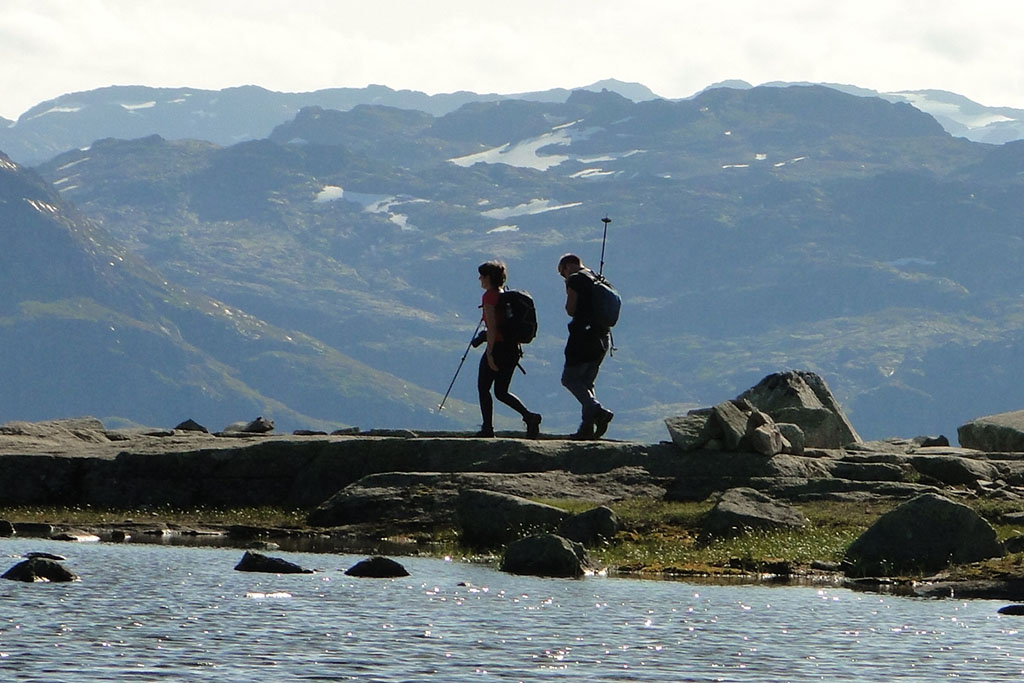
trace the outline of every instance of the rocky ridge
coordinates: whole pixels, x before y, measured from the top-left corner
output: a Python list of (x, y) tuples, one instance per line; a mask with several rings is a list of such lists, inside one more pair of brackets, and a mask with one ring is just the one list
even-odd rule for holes
[[(720, 497), (718, 532), (708, 519), (707, 533), (727, 534), (732, 527), (757, 528), (760, 522), (744, 516), (743, 498), (780, 509), (764, 515), (766, 527), (801, 524), (799, 516), (786, 514), (785, 505), (810, 501), (911, 501), (927, 494), (954, 501), (977, 498), (1024, 503), (1024, 453), (949, 446), (944, 436), (861, 442), (820, 379), (808, 372), (774, 374), (732, 401), (665, 421), (672, 440), (654, 444), (612, 441), (575, 441), (556, 435), (530, 441), (511, 434), (483, 440), (456, 433), (393, 431), (336, 434), (221, 431), (215, 434), (193, 428), (108, 430), (94, 418), (0, 425), (0, 506), (193, 507), (276, 507), (307, 510), (308, 533), (355, 542), (462, 527), (466, 518), (479, 519), (481, 507), (509, 519), (475, 529), (476, 541), (485, 546), (490, 537), (504, 543), (533, 532), (572, 529), (570, 516), (538, 508), (531, 500), (579, 500), (595, 506), (635, 498), (702, 501)], [(1015, 428), (1011, 419), (980, 418), (987, 435), (995, 422), (1003, 431), (975, 445), (1014, 443), (1004, 431)], [(748, 438), (758, 430), (772, 437), (758, 441)], [(16, 524), (5, 526), (9, 533), (28, 533)], [(754, 443), (778, 445), (766, 451), (750, 447)], [(243, 528), (231, 531), (244, 538)]]

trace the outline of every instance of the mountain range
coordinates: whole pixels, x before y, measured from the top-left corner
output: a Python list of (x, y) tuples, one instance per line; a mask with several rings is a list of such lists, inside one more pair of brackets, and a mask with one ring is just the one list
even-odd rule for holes
[[(575, 429), (578, 409), (558, 381), (565, 330), (564, 289), (554, 267), (561, 253), (574, 250), (618, 285), (625, 302), (614, 355), (603, 365), (598, 394), (617, 413), (610, 437), (664, 439), (663, 417), (737, 396), (770, 372), (793, 368), (821, 373), (865, 438), (946, 432), (981, 414), (1017, 409), (1022, 401), (1019, 356), (1024, 313), (1019, 288), (1024, 141), (977, 142), (949, 129), (964, 122), (927, 113), (926, 101), (970, 113), (970, 106), (948, 93), (875, 94), (816, 85), (722, 83), (684, 100), (668, 101), (635, 84), (604, 83), (584, 89), (517, 96), (429, 96), (377, 87), (299, 95), (246, 88), (218, 91), (113, 88), (69, 95), (31, 109), (0, 136), (0, 214), (5, 238), (0, 326), (7, 357), (0, 413), (10, 419), (39, 419), (87, 413), (122, 422), (169, 426), (190, 416), (213, 427), (260, 414), (275, 418), (280, 429), (342, 427), (473, 428), (478, 422), (474, 384), (476, 353), (470, 353), (443, 413), (436, 406), (465, 353), (479, 315), (475, 265), (494, 256), (509, 263), (510, 285), (534, 293), (541, 329), (512, 388), (557, 432)], [(972, 131), (1009, 124), (979, 116)], [(605, 241), (601, 218), (612, 218)]]
[[(335, 88), (303, 93), (280, 93), (252, 85), (218, 90), (117, 86), (66, 94), (32, 107), (13, 122), (0, 118), (0, 150), (19, 163), (33, 166), (69, 149), (91, 145), (93, 141), (110, 137), (128, 139), (158, 134), (167, 139), (199, 139), (225, 146), (248, 140), (266, 138), (275, 127), (293, 118), (304, 107), (348, 111), (360, 105), (378, 105), (422, 112), (439, 118), (467, 104), (508, 100), (544, 103), (564, 103), (574, 90), (560, 89), (513, 94), (459, 92), (431, 95), (416, 91), (392, 89), (379, 84), (361, 88)], [(858, 96), (882, 98), (892, 102), (906, 102), (933, 116), (951, 135), (996, 144), (1024, 138), (1024, 110), (983, 105), (957, 94), (938, 90), (883, 92), (847, 85), (831, 83), (827, 87)], [(661, 98), (643, 84), (606, 79), (575, 90), (611, 91), (637, 103)], [(751, 84), (741, 80), (729, 80), (705, 88), (752, 89)], [(760, 87), (783, 87), (817, 85), (809, 83), (769, 82)]]

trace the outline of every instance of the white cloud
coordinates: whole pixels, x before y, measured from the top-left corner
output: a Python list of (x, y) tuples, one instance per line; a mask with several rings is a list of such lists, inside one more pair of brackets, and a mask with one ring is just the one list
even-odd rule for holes
[(504, 93), (585, 85), (604, 78), (641, 82), (665, 97), (685, 97), (716, 81), (737, 77), (755, 84), (775, 80), (842, 82), (880, 90), (939, 88), (957, 92), (985, 104), (1024, 107), (1024, 15), (1017, 0), (992, 0), (976, 7), (949, 0), (891, 2), (887, 0), (776, 0), (635, 0), (629, 3), (523, 0), (513, 6), (469, 0), (439, 0), (435, 2), (327, 0), (173, 0), (5, 0), (0, 25), (0, 114), (12, 119), (39, 102), (68, 92), (118, 84), (219, 88), (250, 83), (285, 92), (376, 83), (434, 93), (467, 90)]

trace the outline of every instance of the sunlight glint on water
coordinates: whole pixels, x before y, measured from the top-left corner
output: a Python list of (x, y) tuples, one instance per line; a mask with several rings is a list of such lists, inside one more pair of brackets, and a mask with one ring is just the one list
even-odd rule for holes
[(27, 584), (0, 580), (0, 680), (73, 681), (126, 679), (281, 680), (408, 680), (421, 678), (527, 680), (551, 677), (580, 680), (931, 680), (954, 677), (964, 680), (1018, 680), (1024, 673), (1019, 619), (996, 614), (1001, 602), (909, 599), (833, 588), (726, 586), (591, 577), (580, 581), (511, 576), (483, 566), (416, 558), (398, 558), (413, 575), (397, 580), (354, 579), (342, 573), (362, 556), (269, 552), (320, 572), (309, 575), (252, 574), (232, 570), (244, 551), (236, 549), (66, 543), (0, 539), (0, 573), (16, 563), (24, 551), (41, 550), (62, 554), (83, 581), (71, 584)]

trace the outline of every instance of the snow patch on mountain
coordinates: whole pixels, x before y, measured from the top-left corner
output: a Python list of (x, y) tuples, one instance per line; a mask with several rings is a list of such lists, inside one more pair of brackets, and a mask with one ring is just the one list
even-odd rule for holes
[(586, 140), (601, 129), (596, 127), (584, 127), (582, 119), (560, 124), (542, 135), (513, 143), (509, 143), (465, 156), (449, 159), (450, 162), (463, 167), (469, 167), (478, 163), (503, 164), (542, 171), (546, 171), (571, 159), (571, 155), (559, 154), (541, 154), (540, 149), (552, 146), (563, 146), (567, 147), (576, 141)]
[(344, 198), (345, 194), (342, 187), (330, 185), (325, 185), (319, 192), (314, 200), (317, 203), (322, 203), (334, 201)]
[(610, 175), (614, 175), (616, 171), (610, 171), (599, 168), (586, 168), (570, 175), (569, 178), (590, 178)]
[(402, 197), (392, 195), (352, 192), (347, 192), (339, 186), (325, 185), (315, 198), (314, 202), (321, 203), (343, 200), (360, 205), (364, 213), (380, 214), (404, 231), (416, 231), (420, 229), (410, 222), (408, 215), (393, 210), (394, 208), (411, 204), (428, 203), (430, 200), (406, 196)]
[(503, 220), (516, 216), (533, 215), (579, 206), (583, 202), (576, 202), (564, 204), (554, 204), (550, 199), (533, 199), (528, 202), (511, 207), (496, 208), (482, 212), (483, 216), (496, 219)]
[(544, 147), (556, 145), (567, 145), (571, 143), (571, 136), (564, 130), (554, 130), (537, 137), (513, 144), (509, 143), (473, 154), (448, 160), (461, 167), (469, 167), (479, 163), (502, 164), (545, 171), (570, 159), (569, 155), (540, 155), (539, 150)]
[(30, 120), (42, 117), (50, 114), (59, 113), (75, 113), (81, 111), (82, 107), (80, 106), (56, 106), (42, 112), (29, 117), (25, 120)]

